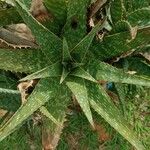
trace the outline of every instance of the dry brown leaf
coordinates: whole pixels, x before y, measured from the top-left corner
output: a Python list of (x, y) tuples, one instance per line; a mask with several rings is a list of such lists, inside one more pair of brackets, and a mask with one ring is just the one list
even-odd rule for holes
[(62, 132), (63, 127), (64, 128), (63, 124), (62, 126), (57, 126), (56, 131), (55, 129), (54, 134), (51, 133), (49, 129), (43, 127), (42, 132), (42, 140), (43, 150), (55, 150), (58, 144), (60, 137), (60, 136)]
[(101, 125), (95, 122), (95, 128), (98, 134), (99, 138), (99, 140), (104, 142), (110, 140), (111, 138), (111, 136), (107, 133), (105, 128)]
[(119, 103), (119, 99), (117, 95), (118, 94), (116, 94), (113, 92), (109, 90), (106, 90), (107, 93), (110, 97), (113, 103), (116, 105)]
[[(6, 112), (6, 114), (5, 114), (6, 116), (3, 116), (4, 117), (4, 119), (3, 121), (2, 124), (0, 124), (1, 127), (13, 116), (14, 113), (13, 112)], [(5, 110), (4, 110), (5, 111)], [(4, 113), (5, 113), (5, 112)]]
[(138, 73), (135, 71), (128, 71), (127, 73), (132, 75)]
[(30, 41), (35, 42), (35, 39), (32, 34), (30, 29), (28, 28), (26, 24), (22, 23), (18, 23), (20, 24), (14, 24), (7, 26), (7, 28), (6, 29), (10, 31), (16, 35), (17, 35), (22, 38), (26, 39)]
[(91, 17), (89, 21), (89, 26), (92, 27), (96, 26), (94, 25), (94, 21)]
[(29, 88), (30, 88), (34, 87), (37, 83), (37, 81), (35, 80), (32, 80), (28, 81), (19, 83), (19, 85), (17, 86), (21, 94), (22, 105), (26, 103), (27, 99), (27, 97), (28, 97), (30, 93), (28, 93)]
[(2, 109), (0, 109), (0, 117), (1, 119), (4, 115), (5, 117), (5, 114), (9, 111)]
[(135, 39), (137, 34), (138, 28), (137, 26), (133, 27), (132, 26), (130, 33), (131, 31), (131, 37), (133, 41)]
[(107, 81), (103, 80), (98, 80), (98, 83), (105, 89), (106, 89)]
[(90, 18), (92, 18), (96, 13), (107, 1), (108, 0), (97, 0), (92, 6), (91, 11), (89, 17)]
[(133, 50), (130, 50), (124, 53), (118, 57), (116, 57), (109, 61), (110, 65), (111, 64), (115, 62), (118, 62), (120, 59), (125, 58), (128, 56), (130, 56), (135, 50), (136, 49), (131, 49)]
[(69, 147), (70, 150), (75, 150), (79, 149), (79, 142), (78, 141), (80, 140), (81, 136), (79, 133), (74, 133), (76, 134), (70, 134), (66, 136), (68, 137), (66, 137)]
[(142, 55), (145, 59), (146, 57), (146, 60), (150, 62), (150, 52), (144, 52), (142, 53), (141, 51), (140, 55)]
[(43, 22), (52, 18), (52, 17), (48, 12), (43, 4), (43, 0), (32, 0), (30, 11), (35, 18), (40, 22)]
[(23, 24), (17, 24), (8, 26), (7, 27), (6, 29), (1, 27), (0, 30), (0, 43), (1, 41), (0, 47), (4, 48), (6, 47), (10, 48), (8, 47), (19, 48), (29, 48), (33, 47), (34, 48), (38, 48), (38, 45), (33, 42), (33, 38), (29, 32), (29, 31), (26, 30), (29, 29), (24, 27), (27, 27)]
[(133, 27), (130, 27), (130, 31), (131, 39), (127, 39), (127, 41), (128, 43), (132, 41), (136, 38), (137, 34), (138, 28), (137, 26)]

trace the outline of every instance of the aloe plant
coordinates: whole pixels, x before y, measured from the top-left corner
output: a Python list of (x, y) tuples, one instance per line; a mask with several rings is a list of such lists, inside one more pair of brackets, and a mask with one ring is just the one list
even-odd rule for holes
[[(35, 111), (39, 110), (42, 114), (46, 116), (47, 127), (53, 136), (60, 129), (62, 129), (66, 120), (67, 107), (72, 101), (72, 94), (73, 94), (92, 127), (95, 128), (92, 111), (94, 110), (103, 118), (132, 145), (138, 150), (143, 150), (145, 149), (141, 141), (133, 130), (131, 125), (123, 116), (121, 111), (116, 107), (107, 93), (107, 89), (99, 83), (104, 80), (107, 83), (123, 83), (150, 87), (150, 79), (149, 74), (141, 74), (133, 75), (126, 71), (117, 68), (108, 63), (113, 58), (120, 58), (125, 57), (131, 53), (140, 51), (150, 43), (150, 14), (150, 8), (148, 0), (143, 0), (140, 4), (140, 1), (132, 0), (132, 2), (125, 0), (114, 0), (108, 3), (109, 8), (104, 6), (106, 12), (105, 16), (99, 19), (98, 21), (90, 31), (87, 31), (87, 16), (88, 8), (90, 5), (90, 0), (80, 0), (68, 1), (62, 0), (58, 1), (50, 0), (44, 0), (44, 3), (48, 10), (54, 17), (52, 21), (44, 22), (43, 24), (37, 21), (31, 14), (29, 10), (29, 2), (18, 0), (14, 0), (14, 7), (8, 10), (0, 11), (0, 16), (7, 19), (3, 22), (0, 17), (0, 25), (7, 25), (13, 22), (24, 22), (31, 30), (36, 40), (37, 48), (33, 47), (29, 45), (29, 48), (24, 47), (24, 49), (14, 48), (0, 48), (0, 69), (17, 73), (23, 73), (27, 74), (24, 78), (20, 79), (20, 82), (31, 80), (38, 79), (38, 83), (33, 91), (29, 96), (26, 103), (21, 105), (20, 107), (7, 122), (3, 124), (0, 130), (0, 141), (1, 141), (13, 132), (29, 118)], [(13, 90), (5, 87), (0, 88), (0, 93), (20, 96), (20, 94), (17, 90)], [(97, 39), (97, 34), (106, 30), (106, 32), (102, 40)], [(112, 29), (109, 32), (107, 29), (109, 23)], [(17, 17), (11, 17), (13, 13)], [(5, 43), (9, 42), (2, 39)], [(23, 45), (18, 42), (18, 44)]]

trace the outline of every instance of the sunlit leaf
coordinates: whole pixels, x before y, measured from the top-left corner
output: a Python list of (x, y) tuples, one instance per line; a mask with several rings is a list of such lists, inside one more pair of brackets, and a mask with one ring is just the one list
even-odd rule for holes
[(118, 69), (110, 65), (99, 61), (94, 61), (93, 59), (93, 63), (92, 61), (90, 65), (89, 63), (88, 69), (87, 69), (92, 76), (96, 79), (98, 80), (102, 80), (112, 82), (125, 83), (139, 85), (146, 86), (150, 86), (150, 78), (136, 75), (132, 75), (123, 71), (123, 70)]
[(32, 3), (32, 0), (21, 0), (21, 2), (23, 2), (25, 6), (26, 6), (29, 11)]
[(136, 135), (131, 128), (131, 127), (123, 117), (123, 115), (119, 111), (115, 105), (114, 105), (109, 97), (106, 93), (103, 88), (95, 84), (88, 83), (87, 85), (88, 89), (88, 93), (89, 101), (93, 109), (100, 115), (115, 129), (125, 138), (134, 146), (138, 149), (136, 150), (144, 150), (144, 147), (141, 142), (140, 142), (136, 136)]
[(45, 79), (41, 79), (37, 86), (33, 92), (29, 97), (27, 100), (27, 102), (19, 108), (17, 112), (8, 120), (0, 130), (0, 141), (1, 141), (15, 130), (17, 126), (21, 124), (31, 115), (39, 108), (43, 105), (49, 100), (53, 99), (57, 94), (57, 88), (59, 85), (57, 81), (52, 79), (47, 78)]
[(18, 94), (21, 93), (17, 90), (14, 90), (8, 89), (0, 88), (0, 93), (4, 93), (13, 94)]
[(69, 74), (71, 72), (68, 71), (64, 68), (63, 67), (62, 76), (61, 74), (60, 84), (64, 81)]
[(93, 119), (92, 116), (89, 104), (88, 97), (87, 88), (86, 90), (85, 81), (82, 79), (77, 79), (74, 81), (67, 81), (66, 85), (67, 83), (67, 85), (75, 96), (78, 102), (86, 116), (91, 125), (94, 127)]
[(59, 123), (52, 115), (43, 105), (40, 109), (40, 112), (54, 123), (57, 125), (59, 125)]
[(60, 136), (64, 127), (64, 123), (66, 120), (66, 116), (67, 108), (71, 99), (71, 94), (69, 90), (66, 86), (66, 85), (61, 84), (60, 88), (58, 89), (57, 90), (57, 94), (55, 98), (50, 100), (46, 105), (47, 111), (54, 117), (56, 122), (50, 120), (52, 119), (48, 119), (50, 117), (47, 116), (48, 118), (44, 118), (43, 121), (44, 122), (43, 129), (43, 134), (47, 135), (43, 137), (42, 142), (45, 142), (44, 147), (50, 148), (51, 147), (55, 148), (58, 144), (58, 142), (60, 138)]

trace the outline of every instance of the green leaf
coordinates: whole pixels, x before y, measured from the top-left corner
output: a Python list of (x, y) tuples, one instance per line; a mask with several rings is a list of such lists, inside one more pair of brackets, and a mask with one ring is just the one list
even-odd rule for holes
[(20, 80), (21, 81), (31, 80), (41, 78), (54, 77), (61, 76), (61, 65), (58, 61), (57, 63), (55, 63), (38, 71), (25, 77)]
[(95, 35), (98, 31), (102, 30), (106, 22), (106, 20), (101, 21), (103, 22), (100, 21), (88, 34), (89, 35), (87, 35), (74, 47), (71, 51), (72, 55), (75, 55), (75, 60), (78, 60), (79, 62), (83, 62), (87, 53), (92, 42)]
[(40, 108), (40, 112), (45, 116), (51, 120), (51, 121), (57, 125), (61, 125), (60, 124), (52, 115), (47, 109), (47, 108), (43, 106)]
[(130, 36), (129, 32), (120, 32), (122, 33), (118, 33), (106, 36), (106, 38), (105, 36), (102, 42), (100, 42), (95, 40), (93, 43), (93, 44), (90, 49), (91, 49), (91, 50), (94, 54), (94, 56), (98, 59), (103, 60), (111, 58), (119, 55), (132, 49), (127, 45), (127, 39), (131, 38), (130, 37)]
[(110, 8), (112, 20), (114, 24), (123, 19), (124, 17), (125, 10), (123, 0), (113, 0), (111, 3), (111, 8)]
[[(31, 7), (32, 0), (19, 0), (27, 7), (28, 11)], [(15, 1), (13, 0), (1, 0), (4, 1), (9, 4), (13, 6), (15, 6)]]
[(125, 59), (125, 62), (127, 62), (128, 68), (128, 70), (132, 71), (136, 71), (136, 74), (139, 75), (150, 77), (150, 66), (144, 59), (136, 57), (129, 57)]
[(133, 39), (132, 41), (128, 43), (129, 45), (132, 49), (136, 49), (136, 51), (139, 51), (144, 47), (150, 43), (150, 38), (148, 38), (150, 34), (150, 27), (146, 28), (144, 28), (140, 30), (137, 31), (137, 35), (134, 41)]
[(71, 62), (72, 60), (68, 46), (67, 42), (65, 38), (63, 38), (63, 56), (62, 60), (63, 68), (61, 77), (60, 82), (61, 84), (69, 74), (70, 72), (71, 71), (66, 69), (68, 69), (67, 66), (70, 60)]
[(15, 78), (14, 78), (12, 73), (8, 71), (7, 72), (3, 70), (0, 70), (0, 88), (11, 89), (16, 90), (16, 87), (18, 83), (18, 80)]
[(67, 20), (63, 30), (64, 34), (63, 34), (65, 37), (68, 43), (70, 49), (71, 49), (78, 43), (83, 39), (86, 34), (86, 27), (87, 15), (87, 11), (88, 5), (90, 1), (91, 0), (75, 0), (73, 1), (69, 0), (67, 6)]
[(67, 9), (66, 2), (67, 4), (66, 0), (44, 0), (43, 2), (45, 7), (46, 7), (50, 15), (50, 19), (45, 22), (43, 22), (44, 26), (45, 26), (54, 33), (58, 35), (62, 34), (61, 33), (61, 31), (65, 23), (67, 14)]
[(17, 49), (0, 49), (0, 69), (8, 70), (16, 72), (20, 72), (31, 73), (41, 69), (45, 67), (48, 63), (47, 61), (46, 63), (43, 55), (40, 50), (24, 49), (23, 50)]
[(132, 27), (132, 25), (130, 24), (131, 23), (125, 20), (120, 20), (122, 21), (118, 21), (115, 25), (110, 34), (113, 34), (123, 32), (129, 31), (130, 33), (130, 37), (131, 35), (130, 39), (126, 39), (127, 42), (130, 42), (136, 38), (138, 27), (136, 26)]
[(67, 81), (66, 83), (67, 85), (75, 96), (78, 102), (86, 116), (88, 120), (92, 126), (93, 128), (94, 126), (94, 124), (90, 108), (88, 99), (88, 95), (87, 90), (85, 86), (85, 81), (82, 79), (75, 78), (75, 80), (73, 81)]
[(122, 0), (124, 1), (124, 5), (126, 9), (127, 12), (130, 13), (139, 9), (146, 8), (144, 7), (149, 7), (149, 0)]
[(63, 38), (63, 56), (62, 61), (65, 62), (69, 60), (72, 60), (69, 49), (68, 44), (65, 38)]
[(125, 83), (138, 85), (145, 86), (150, 86), (150, 78), (136, 75), (132, 75), (128, 73), (123, 71), (123, 70), (118, 69), (110, 65), (99, 61), (94, 61), (94, 60), (88, 65), (87, 69), (92, 76), (96, 79), (98, 80), (102, 80), (112, 82)]
[(59, 60), (62, 46), (62, 42), (60, 38), (55, 35), (55, 34), (50, 31), (37, 21), (36, 20), (36, 19), (32, 17), (30, 13), (28, 11), (24, 4), (22, 3), (18, 0), (16, 0), (16, 7), (19, 13), (22, 17), (24, 21), (28, 26), (31, 30), (37, 41), (37, 42), (41, 47), (41, 49), (45, 55), (48, 61), (54, 62)]
[(25, 6), (26, 6), (28, 10), (30, 10), (32, 2), (32, 0), (21, 0), (21, 2), (23, 2)]
[[(59, 2), (54, 3), (55, 2), (53, 0), (50, 0), (53, 1), (53, 2), (52, 6), (50, 1), (48, 0), (44, 0), (43, 3), (47, 10), (49, 15), (49, 19), (45, 20), (45, 21), (43, 20), (42, 24), (48, 29), (52, 32), (57, 35), (60, 35), (63, 27), (65, 23), (66, 19), (66, 16), (65, 17), (63, 21), (62, 19), (64, 16), (62, 15), (66, 15), (66, 14), (67, 13), (63, 11), (67, 11), (62, 9), (63, 7), (63, 3), (62, 5), (57, 3), (60, 3), (61, 0), (60, 1), (58, 0)], [(55, 13), (54, 11), (58, 10), (56, 9), (60, 9), (60, 10), (57, 14), (58, 16), (58, 13), (62, 16), (57, 17), (59, 16), (55, 17), (57, 16), (53, 14)], [(61, 5), (62, 8), (61, 9), (59, 5)], [(57, 8), (54, 10), (51, 9), (55, 9), (53, 8)], [(50, 2), (50, 4), (48, 4), (49, 2)], [(58, 4), (58, 8), (55, 7), (57, 7)]]
[(67, 108), (71, 99), (71, 93), (69, 89), (68, 89), (66, 85), (62, 84), (61, 85), (59, 89), (57, 89), (57, 94), (55, 98), (49, 101), (48, 102), (45, 107), (46, 107), (49, 112), (55, 119), (56, 123), (50, 119), (47, 118), (43, 119), (44, 125), (44, 129), (43, 133), (47, 135), (47, 137), (50, 137), (50, 139), (48, 138), (49, 139), (48, 142), (54, 148), (54, 150), (57, 145), (60, 138), (61, 132), (62, 134), (62, 130), (64, 127), (64, 123), (66, 120), (66, 116)]
[[(57, 90), (56, 88), (57, 92), (55, 94), (57, 95), (52, 99), (51, 99), (47, 102), (45, 107), (46, 107), (50, 114), (56, 119), (60, 126), (63, 121), (64, 123), (64, 121), (66, 114), (67, 108), (71, 100), (71, 93), (67, 86), (65, 84), (61, 84), (61, 86), (58, 81)], [(53, 124), (51, 124), (52, 126), (51, 130), (52, 132), (54, 131), (53, 128)], [(55, 128), (55, 125), (54, 126)]]
[(0, 88), (0, 108), (8, 111), (14, 112), (20, 107), (21, 103), (21, 96), (19, 91), (10, 89)]
[(17, 90), (14, 90), (2, 88), (0, 88), (0, 93), (15, 94), (19, 94), (21, 93)]
[(128, 31), (130, 31), (132, 26), (131, 26), (130, 22), (129, 22), (125, 20), (120, 20), (122, 21), (118, 21), (115, 25), (110, 33), (111, 34), (123, 32)]
[(127, 40), (130, 39), (130, 35), (131, 36), (129, 32), (122, 32), (109, 35), (105, 36), (102, 42), (97, 41), (95, 40), (90, 48), (93, 53), (95, 57), (101, 60), (104, 60), (121, 55), (123, 53), (134, 50), (140, 50), (139, 47), (141, 48), (148, 44), (150, 41), (150, 37), (149, 39), (150, 33), (150, 32), (149, 28), (145, 28), (143, 29), (139, 29), (137, 32), (136, 38), (130, 42)]
[(11, 9), (1, 9), (0, 12), (0, 26), (3, 26), (8, 25), (13, 23), (15, 23), (13, 24), (18, 23), (22, 21), (22, 19), (18, 13), (14, 8), (9, 8)]
[[(51, 11), (49, 13), (46, 9), (47, 13), (46, 11), (47, 14), (45, 15), (48, 15), (46, 19), (42, 20), (44, 19), (40, 18), (42, 19), (40, 23), (42, 23), (42, 25), (43, 25), (48, 29), (54, 33), (56, 33), (58, 35), (60, 31), (61, 28), (59, 24), (61, 23), (57, 21), (59, 20), (57, 20), (53, 18), (55, 16), (52, 16)], [(28, 9), (29, 12), (31, 9), (29, 9), (33, 7), (31, 6), (35, 6), (34, 5), (38, 7), (37, 10), (31, 10), (33, 11), (31, 12), (39, 13), (39, 16), (41, 12), (40, 12), (41, 10), (43, 14), (43, 6), (41, 8), (42, 2), (44, 5), (44, 7), (48, 8), (47, 7), (47, 3), (44, 2), (47, 0), (42, 1), (38, 2), (40, 3), (34, 2), (31, 0), (22, 0), (22, 1), (24, 4)], [(38, 6), (36, 5), (39, 4)], [(45, 9), (44, 12), (45, 14)]]
[(0, 130), (0, 141), (1, 141), (15, 130), (17, 126), (21, 124), (31, 115), (39, 108), (43, 105), (49, 100), (54, 98), (57, 94), (57, 90), (56, 90), (58, 86), (59, 85), (57, 81), (53, 79), (45, 78), (47, 79), (41, 79), (40, 81), (33, 92), (29, 97), (27, 100), (27, 102), (18, 109), (18, 110), (9, 120)]
[(21, 96), (19, 91), (17, 89), (16, 91), (17, 84), (18, 84), (16, 79), (14, 78), (12, 73), (11, 72), (1, 71), (0, 72), (0, 109), (3, 109), (9, 111), (14, 112), (20, 107), (21, 103)]
[[(30, 129), (30, 132), (29, 130), (27, 126), (28, 125), (21, 127), (20, 129), (15, 131), (12, 135), (5, 139), (1, 142), (0, 141), (0, 145), (1, 149), (5, 149), (9, 150), (12, 149), (16, 149), (20, 148), (25, 150), (26, 149), (30, 150), (28, 149), (32, 148), (29, 146), (31, 146), (28, 142), (30, 138), (31, 133), (32, 135), (32, 138), (35, 137), (33, 141), (33, 143), (34, 147), (38, 149), (41, 145), (40, 139), (39, 141), (40, 136), (39, 135), (41, 134), (37, 134), (37, 129), (36, 132), (35, 133), (35, 128), (38, 129), (36, 128), (38, 127), (34, 126), (34, 131), (32, 131), (33, 129)], [(37, 143), (34, 142), (36, 141)], [(33, 135), (32, 133), (33, 132)]]
[(65, 80), (68, 75), (69, 75), (70, 71), (66, 70), (63, 66), (62, 76), (61, 74), (60, 84)]
[(128, 21), (130, 22), (132, 26), (137, 26), (141, 28), (146, 27), (150, 27), (150, 7), (146, 8), (139, 9), (135, 11), (128, 14), (127, 17)]
[(124, 116), (125, 117), (127, 112), (126, 109), (126, 102), (125, 104), (126, 98), (126, 91), (125, 91), (127, 87), (127, 84), (125, 84), (115, 83), (115, 88), (117, 92), (118, 97), (120, 101), (120, 106), (122, 107), (120, 107), (122, 111), (122, 113)]
[(44, 3), (46, 7), (52, 15), (53, 17), (54, 23), (55, 21), (57, 25), (58, 23), (60, 27), (64, 25), (66, 19), (67, 13), (67, 5), (66, 7), (67, 3), (66, 0), (44, 0)]
[[(114, 0), (111, 5), (111, 16), (114, 23), (115, 24), (119, 21), (126, 19), (130, 22), (132, 26), (144, 27), (149, 26), (150, 14), (150, 10), (149, 5), (147, 0), (118, 0)], [(126, 12), (127, 10), (128, 12), (128, 13)]]
[(106, 93), (103, 88), (95, 84), (87, 83), (88, 92), (89, 100), (91, 107), (100, 115), (115, 129), (126, 139), (134, 146), (138, 149), (136, 150), (144, 150), (144, 148), (141, 142), (140, 142), (131, 128), (131, 127), (124, 118), (123, 116), (112, 102), (108, 95)]
[(150, 14), (149, 16), (150, 12), (149, 4), (148, 0), (118, 0), (114, 0), (111, 5), (111, 16), (114, 23), (115, 24), (119, 21), (126, 19), (130, 22), (132, 26), (144, 27), (149, 26)]
[(83, 68), (79, 67), (75, 69), (69, 74), (77, 77), (80, 77), (84, 79), (86, 79), (90, 81), (98, 83), (97, 82), (88, 72), (86, 72)]

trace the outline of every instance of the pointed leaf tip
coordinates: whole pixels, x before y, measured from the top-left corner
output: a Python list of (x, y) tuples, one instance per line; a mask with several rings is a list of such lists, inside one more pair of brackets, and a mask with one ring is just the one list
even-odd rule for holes
[(68, 44), (65, 38), (63, 38), (63, 62), (70, 60), (71, 60), (71, 57), (69, 49)]
[[(83, 62), (88, 51), (91, 44), (96, 33), (101, 30), (104, 26), (106, 22), (105, 18), (104, 20), (99, 22), (84, 38), (71, 50), (72, 55), (74, 56), (76, 61), (81, 62)], [(80, 59), (79, 57), (80, 55)]]
[(63, 70), (60, 81), (60, 84), (64, 83), (63, 82), (69, 74), (71, 72), (67, 71), (64, 67)]
[(94, 123), (92, 115), (90, 108), (89, 102), (88, 99), (88, 95), (87, 90), (85, 86), (85, 82), (84, 79), (77, 78), (76, 77), (74, 81), (67, 81), (66, 83), (69, 88), (75, 96), (77, 101), (78, 101), (78, 102), (82, 109), (85, 114), (85, 115), (92, 126), (94, 128), (95, 128), (94, 125)]
[(38, 71), (25, 77), (20, 80), (21, 81), (31, 80), (36, 79), (44, 78), (51, 77), (56, 77), (61, 76), (61, 64), (58, 62), (57, 62), (53, 64)]
[(82, 68), (80, 67), (76, 68), (72, 73), (71, 71), (71, 75), (78, 77), (83, 78), (87, 80), (91, 81), (95, 83), (97, 83), (97, 80), (92, 77), (89, 73)]

